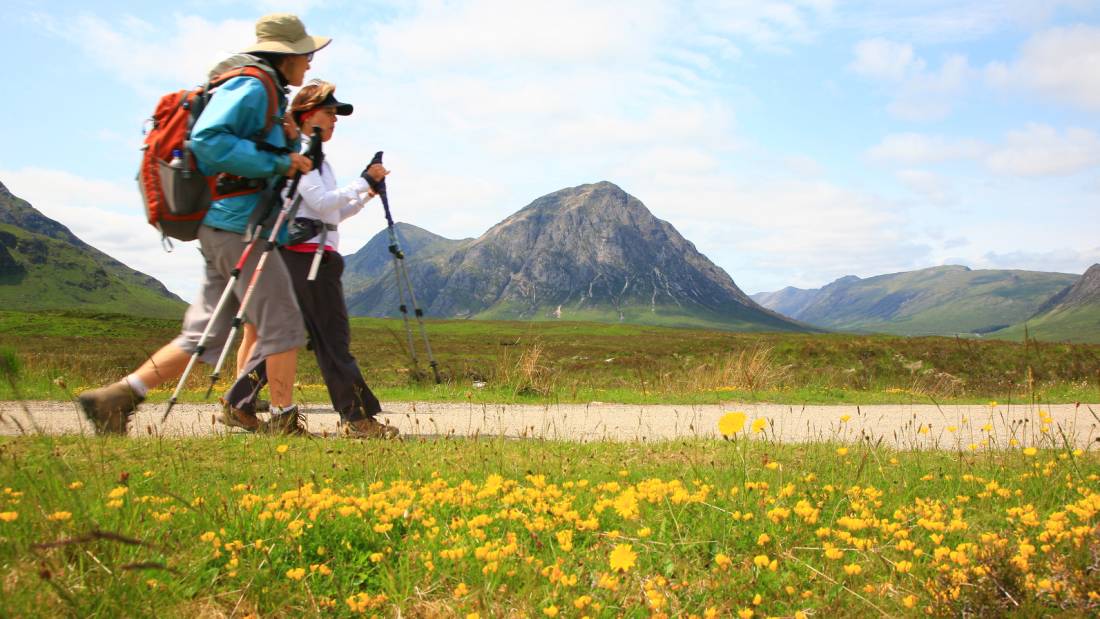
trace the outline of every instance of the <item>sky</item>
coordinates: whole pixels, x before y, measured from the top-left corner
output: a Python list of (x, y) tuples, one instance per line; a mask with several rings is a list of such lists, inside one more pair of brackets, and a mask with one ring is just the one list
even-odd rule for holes
[[(428, 2), (377, 0), (273, 2), (265, 0), (190, 0), (94, 3), (6, 0), (0, 35), (6, 74), (0, 109), (8, 144), (0, 153), (0, 182), (81, 238), (190, 300), (200, 286), (201, 260), (193, 242), (166, 253), (144, 217), (135, 182), (143, 125), (163, 93), (200, 84), (210, 66), (253, 43), (255, 19), (272, 11), (300, 14), (309, 32), (335, 39), (315, 56), (308, 77), (330, 80), (356, 113), (340, 120), (327, 154), (341, 182), (351, 182), (376, 150), (384, 150), (393, 217), (452, 239), (474, 237), (544, 194), (605, 179), (618, 185), (676, 228), (749, 294), (794, 286), (814, 289), (850, 273), (861, 277), (945, 265), (1083, 273), (1100, 255), (1100, 0), (924, 0), (845, 2), (829, 0), (630, 1), (598, 0)], [(349, 255), (386, 226), (378, 201), (341, 226), (341, 251)]]

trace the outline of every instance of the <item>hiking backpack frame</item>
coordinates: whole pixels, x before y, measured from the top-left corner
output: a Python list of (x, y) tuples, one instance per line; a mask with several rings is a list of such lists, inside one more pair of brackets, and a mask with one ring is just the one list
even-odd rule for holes
[[(264, 86), (268, 102), (263, 129), (251, 139), (263, 150), (281, 151), (266, 143), (266, 137), (276, 122), (281, 122), (279, 107), (281, 91), (273, 69), (254, 56), (240, 54), (227, 59), (213, 69), (206, 84), (195, 89), (172, 92), (161, 97), (145, 134), (142, 160), (137, 179), (142, 196), (148, 222), (161, 232), (163, 245), (170, 251), (172, 246), (170, 239), (189, 241), (197, 238), (198, 229), (213, 200), (259, 192), (264, 188), (264, 179), (248, 179), (223, 173), (205, 177), (199, 170), (191, 146), (191, 131), (217, 87), (234, 78), (243, 76), (258, 79)], [(173, 154), (178, 151), (180, 159), (174, 160)]]

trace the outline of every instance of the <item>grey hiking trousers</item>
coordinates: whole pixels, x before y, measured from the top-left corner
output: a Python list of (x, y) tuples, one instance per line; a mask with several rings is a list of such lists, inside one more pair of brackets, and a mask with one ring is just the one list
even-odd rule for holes
[[(301, 347), (305, 344), (305, 331), (301, 314), (286, 267), (278, 251), (272, 251), (266, 261), (246, 310), (248, 321), (255, 325), (257, 330), (257, 343), (251, 360), (258, 360), (274, 354)], [(200, 250), (205, 260), (204, 280), (198, 296), (185, 313), (181, 332), (172, 342), (189, 353), (194, 352), (217, 304), (231, 277), (231, 273), (246, 246), (240, 233), (225, 231), (202, 225), (199, 230)], [(260, 258), (265, 241), (261, 240), (253, 250), (233, 288), (233, 293), (215, 320), (205, 351), (199, 358), (210, 365), (216, 363), (255, 268)]]

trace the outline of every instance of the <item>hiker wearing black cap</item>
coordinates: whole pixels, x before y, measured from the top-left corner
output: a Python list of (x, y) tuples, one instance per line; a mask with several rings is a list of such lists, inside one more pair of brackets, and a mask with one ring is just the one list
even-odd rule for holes
[[(216, 194), (198, 232), (200, 248), (206, 262), (202, 290), (185, 314), (180, 335), (151, 356), (141, 367), (117, 383), (81, 393), (78, 401), (98, 433), (126, 433), (129, 420), (149, 389), (180, 376), (199, 347), (203, 332), (210, 326), (209, 346), (202, 348), (198, 359), (213, 364), (223, 347), (235, 312), (223, 311), (213, 315), (220, 297), (233, 280), (231, 274), (246, 245), (242, 238), (252, 215), (263, 200), (262, 186), (273, 186), (276, 178), (310, 172), (310, 160), (296, 152), (296, 136), (288, 137), (281, 123), (270, 124), (267, 87), (257, 79), (240, 75), (217, 87), (192, 129), (190, 146), (203, 175), (223, 174), (250, 182), (240, 182), (241, 191)], [(251, 363), (264, 362), (271, 386), (272, 418), (264, 428), (276, 432), (301, 432), (301, 421), (292, 400), (298, 348), (305, 343), (305, 332), (288, 272), (278, 253), (273, 253), (256, 282), (247, 311), (260, 336)], [(262, 17), (256, 24), (257, 43), (244, 51), (252, 61), (273, 68), (278, 78), (278, 115), (285, 115), (287, 86), (301, 86), (314, 53), (330, 43), (327, 37), (310, 36), (296, 15), (275, 14)], [(241, 276), (232, 287), (232, 303), (238, 306), (260, 257), (254, 254), (242, 267)]]
[[(352, 436), (374, 438), (395, 437), (399, 431), (375, 418), (383, 409), (365, 381), (355, 358), (350, 351), (350, 328), (341, 279), (345, 265), (339, 250), (338, 224), (361, 211), (368, 200), (373, 197), (367, 179), (382, 180), (388, 172), (379, 164), (369, 165), (355, 181), (344, 187), (338, 187), (334, 173), (327, 159), (323, 159), (319, 167), (302, 177), (299, 187), (302, 202), (297, 217), (290, 227), (290, 240), (280, 251), (288, 270), (317, 361), (335, 410), (339, 412), (345, 432)], [(335, 98), (335, 85), (314, 79), (297, 93), (290, 107), (292, 118), (300, 127), (303, 136), (311, 136), (318, 127), (325, 142), (331, 139), (339, 116), (350, 116), (354, 107)], [(220, 421), (227, 425), (253, 430), (261, 426), (255, 412), (257, 394), (267, 380), (261, 365), (254, 373), (243, 372), (240, 380), (228, 393)], [(262, 344), (262, 337), (247, 323), (238, 358), (254, 357), (253, 343)]]

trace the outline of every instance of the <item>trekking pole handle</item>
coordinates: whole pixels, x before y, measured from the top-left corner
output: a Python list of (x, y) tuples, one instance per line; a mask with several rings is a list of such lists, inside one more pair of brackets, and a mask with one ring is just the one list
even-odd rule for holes
[[(314, 170), (318, 170), (323, 159), (322, 146), (322, 132), (320, 127), (314, 127), (308, 150), (306, 156), (310, 160)], [(295, 174), (290, 188), (287, 195), (291, 196), (295, 195), (303, 173), (299, 170)]]
[[(374, 180), (368, 176), (367, 180), (371, 190), (380, 197), (382, 202), (386, 218), (389, 226), (392, 227), (394, 224), (389, 208), (385, 177), (379, 181)], [(367, 168), (376, 164), (382, 164), (383, 155), (383, 151), (377, 151)]]

